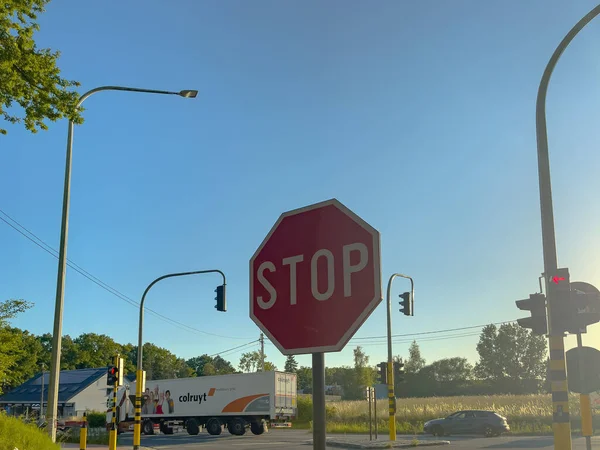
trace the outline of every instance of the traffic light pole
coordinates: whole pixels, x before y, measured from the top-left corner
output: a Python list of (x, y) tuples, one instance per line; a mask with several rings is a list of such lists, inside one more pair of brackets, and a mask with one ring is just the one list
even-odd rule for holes
[(143, 354), (143, 332), (144, 310), (144, 305), (146, 296), (150, 289), (157, 283), (162, 280), (169, 278), (200, 274), (215, 273), (219, 273), (223, 279), (223, 286), (227, 285), (225, 275), (222, 271), (215, 269), (207, 270), (187, 272), (169, 274), (159, 277), (149, 284), (142, 296), (140, 304), (138, 338), (137, 357), (136, 380), (136, 389), (135, 406), (134, 425), (133, 450), (139, 450), (141, 443), (141, 412), (142, 390), (143, 368), (142, 370)]
[[(113, 386), (112, 412), (111, 427), (109, 434), (109, 443), (108, 450), (116, 450), (117, 446), (117, 430), (116, 415), (117, 393), (120, 374), (115, 379)], [(117, 354), (114, 359), (114, 365), (120, 372), (121, 368), (119, 366), (119, 355)]]
[(396, 399), (394, 389), (394, 377), (393, 362), (392, 343), (391, 320), (391, 312), (392, 308), (391, 303), (391, 298), (392, 282), (396, 277), (400, 277), (409, 279), (411, 283), (411, 302), (413, 302), (414, 294), (414, 282), (411, 277), (398, 273), (393, 273), (388, 281), (387, 292), (387, 341), (388, 353), (387, 376), (388, 391), (389, 413), (389, 437), (390, 441), (396, 441), (396, 422), (395, 418), (396, 410)]
[[(593, 431), (591, 408), (591, 404), (589, 394), (582, 394), (580, 396), (580, 406), (581, 424), (582, 434), (585, 438), (586, 442), (586, 450), (591, 450), (591, 438)], [(584, 385), (585, 370), (583, 366), (583, 362), (581, 357), (579, 357), (579, 375), (581, 379), (581, 385)], [(577, 333), (577, 347), (579, 348), (583, 347), (581, 333)]]
[[(546, 118), (546, 98), (549, 81), (555, 66), (565, 49), (582, 28), (600, 13), (600, 5), (592, 10), (573, 27), (561, 42), (552, 55), (543, 73), (538, 90), (536, 105), (536, 127), (539, 185), (545, 282), (548, 296), (548, 323), (551, 324), (552, 306), (554, 299), (553, 291), (549, 285), (551, 283), (550, 276), (558, 269), (555, 235), (550, 172)], [(562, 333), (556, 333), (550, 327), (549, 334), (550, 360), (553, 412), (553, 420), (554, 442), (556, 450), (571, 450), (571, 432), (568, 402), (568, 390), (565, 363), (564, 338)]]

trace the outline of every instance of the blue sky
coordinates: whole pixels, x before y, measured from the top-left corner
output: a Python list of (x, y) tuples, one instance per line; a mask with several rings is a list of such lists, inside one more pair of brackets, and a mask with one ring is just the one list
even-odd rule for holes
[[(104, 2), (102, 9), (89, 2), (53, 1), (40, 19), (39, 46), (60, 49), (63, 76), (82, 82), (81, 92), (104, 84), (169, 90), (199, 89), (198, 99), (110, 92), (98, 94), (85, 101), (85, 124), (75, 129), (69, 248), (68, 258), (137, 302), (148, 282), (167, 272), (220, 268), (228, 274), (228, 313), (219, 313), (212, 307), (217, 277), (208, 276), (165, 281), (152, 290), (146, 304), (159, 313), (198, 330), (223, 336), (204, 335), (147, 314), (145, 338), (183, 357), (215, 353), (255, 340), (260, 332), (248, 316), (248, 260), (281, 212), (335, 197), (381, 232), (383, 280), (396, 270), (411, 275), (416, 282), (415, 317), (403, 317), (394, 303), (393, 333), (406, 334), (512, 320), (526, 315), (513, 302), (537, 290), (542, 263), (535, 133), (535, 100), (539, 79), (552, 52), (567, 31), (596, 4), (591, 1), (381, 1), (377, 2), (259, 1)], [(600, 22), (593, 22), (578, 36), (561, 59), (551, 82), (547, 106), (559, 263), (570, 268), (572, 279), (600, 285), (599, 182)], [(58, 248), (67, 124), (64, 120), (35, 135), (13, 126), (0, 141), (0, 208), (53, 247)], [(0, 222), (0, 298), (26, 298), (36, 306), (13, 323), (38, 334), (52, 330), (57, 260)], [(106, 333), (122, 343), (137, 339), (137, 309), (69, 269), (64, 314), (64, 333), (74, 336), (84, 332)], [(458, 337), (419, 341), (427, 361), (459, 355), (476, 360), (477, 328)], [(325, 356), (329, 365), (352, 364), (352, 349), (361, 342), (375, 365), (387, 351), (381, 341), (355, 339), (341, 352)], [(385, 311), (382, 304), (357, 333), (356, 338), (385, 335)], [(284, 359), (272, 345), (267, 346), (267, 356), (282, 368)], [(410, 336), (398, 340), (393, 353), (407, 354)], [(600, 333), (594, 326), (583, 343), (598, 345)], [(394, 299), (409, 286), (398, 281)], [(240, 352), (225, 356), (237, 363)]]

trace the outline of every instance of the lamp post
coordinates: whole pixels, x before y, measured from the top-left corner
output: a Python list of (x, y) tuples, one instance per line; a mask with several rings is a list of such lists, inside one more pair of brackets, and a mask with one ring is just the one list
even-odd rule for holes
[(396, 407), (396, 401), (394, 389), (394, 374), (392, 348), (391, 323), (391, 298), (392, 282), (396, 277), (400, 277), (409, 279), (411, 283), (411, 303), (413, 302), (414, 296), (414, 282), (411, 277), (400, 273), (394, 273), (389, 280), (387, 290), (387, 341), (388, 353), (387, 376), (388, 390), (389, 412), (389, 435), (390, 441), (396, 441), (396, 425), (395, 421)]
[[(546, 283), (546, 292), (548, 296), (548, 323), (551, 324), (552, 309), (554, 289), (549, 289), (549, 277), (558, 268), (553, 211), (546, 117), (546, 98), (549, 82), (553, 71), (560, 57), (569, 44), (580, 31), (595, 17), (600, 13), (600, 5), (594, 8), (573, 27), (562, 40), (552, 55), (543, 73), (539, 86), (536, 103), (536, 125), (538, 168), (544, 268), (544, 276)], [(555, 450), (571, 450), (571, 432), (566, 371), (563, 333), (559, 333), (549, 329), (549, 342), (552, 372), (553, 428)]]
[[(142, 363), (143, 361), (143, 333), (144, 305), (146, 296), (149, 291), (155, 284), (164, 279), (169, 278), (200, 274), (217, 273), (221, 275), (223, 279), (222, 292), (222, 304), (225, 305), (225, 293), (226, 279), (225, 275), (222, 271), (215, 269), (210, 270), (206, 270), (178, 273), (169, 274), (159, 277), (150, 283), (144, 292), (142, 296), (140, 304), (139, 323), (137, 358), (136, 381), (136, 393), (135, 402), (134, 425), (133, 450), (139, 450), (141, 442), (141, 410), (143, 375)], [(219, 309), (217, 303), (217, 309)]]
[[(72, 154), (72, 144), (74, 128), (74, 124), (70, 119), (68, 127), (68, 132), (63, 200), (61, 230), (57, 280), (51, 360), (49, 376), (47, 412), (49, 425), (48, 430), (52, 442), (56, 442), (58, 394), (62, 337), (62, 321), (66, 270), (69, 209)], [(122, 91), (154, 94), (175, 95), (186, 98), (195, 98), (198, 92), (194, 90), (168, 91), (135, 88), (116, 86), (103, 86), (91, 90), (83, 94), (79, 99), (76, 105), (77, 109), (90, 96), (101, 91)]]

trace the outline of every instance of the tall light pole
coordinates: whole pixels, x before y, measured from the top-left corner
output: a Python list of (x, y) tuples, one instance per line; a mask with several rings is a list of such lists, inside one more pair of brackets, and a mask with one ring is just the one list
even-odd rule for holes
[(141, 410), (143, 374), (142, 364), (143, 362), (143, 333), (144, 305), (146, 296), (149, 291), (155, 284), (164, 279), (168, 278), (211, 273), (217, 273), (221, 275), (223, 279), (223, 285), (216, 288), (217, 296), (217, 304), (215, 307), (220, 311), (226, 311), (226, 292), (225, 294), (226, 279), (225, 275), (222, 271), (215, 269), (210, 270), (206, 270), (168, 274), (160, 277), (151, 282), (145, 290), (141, 299), (140, 305), (138, 339), (137, 358), (136, 381), (136, 394), (135, 401), (134, 424), (133, 449), (139, 450), (141, 442)]
[[(575, 25), (562, 40), (552, 55), (543, 73), (538, 90), (536, 105), (536, 127), (538, 166), (544, 269), (544, 276), (546, 283), (546, 292), (548, 296), (548, 323), (551, 324), (552, 306), (555, 300), (555, 292), (550, 285), (550, 276), (558, 269), (555, 235), (548, 146), (546, 115), (546, 98), (548, 86), (552, 73), (560, 57), (573, 38), (595, 17), (600, 13), (600, 5), (592, 10)], [(571, 450), (571, 435), (570, 418), (568, 402), (568, 390), (565, 363), (564, 340), (563, 333), (558, 333), (550, 329), (549, 334), (550, 361), (553, 410), (553, 422), (554, 442), (556, 450)]]
[(392, 343), (391, 320), (391, 297), (392, 283), (395, 278), (400, 277), (409, 279), (411, 283), (411, 304), (414, 300), (414, 282), (411, 277), (400, 273), (395, 273), (389, 278), (387, 289), (387, 341), (388, 353), (387, 376), (388, 390), (389, 412), (389, 435), (390, 441), (396, 441), (396, 424), (395, 420), (396, 408), (396, 399), (394, 389), (394, 371), (393, 366)]
[[(69, 120), (66, 159), (65, 176), (63, 200), (61, 230), (56, 293), (52, 348), (51, 362), (49, 375), (47, 413), (49, 426), (48, 431), (53, 443), (56, 441), (58, 395), (60, 368), (60, 362), (62, 338), (62, 323), (66, 269), (70, 191), (72, 152), (72, 144), (74, 128), (74, 123)], [(83, 94), (79, 99), (76, 105), (77, 109), (90, 96), (95, 93), (108, 90), (171, 95), (175, 95), (187, 98), (195, 98), (198, 92), (194, 90), (183, 90), (178, 92), (135, 88), (116, 86), (103, 86), (91, 90)]]

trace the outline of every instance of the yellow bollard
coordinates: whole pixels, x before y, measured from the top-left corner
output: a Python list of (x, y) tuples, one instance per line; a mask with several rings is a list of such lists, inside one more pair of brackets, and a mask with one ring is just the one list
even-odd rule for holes
[(80, 430), (80, 450), (86, 450), (87, 446), (87, 416), (86, 412), (84, 412), (83, 417), (83, 423)]

